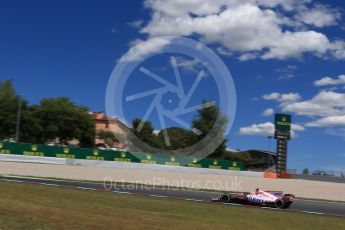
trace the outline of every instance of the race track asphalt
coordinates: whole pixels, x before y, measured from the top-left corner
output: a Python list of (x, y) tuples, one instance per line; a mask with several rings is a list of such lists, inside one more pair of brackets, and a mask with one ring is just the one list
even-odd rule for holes
[[(0, 181), (30, 183), (51, 186), (57, 186), (80, 189), (99, 191), (103, 191), (106, 189), (113, 192), (156, 197), (186, 200), (197, 202), (210, 202), (211, 197), (218, 197), (222, 193), (207, 191), (190, 190), (178, 189), (166, 189), (159, 187), (155, 187), (140, 185), (119, 183), (115, 184), (107, 183), (105, 187), (103, 183), (78, 181), (71, 181), (59, 179), (46, 179), (38, 178), (20, 177), (0, 175)], [(310, 214), (336, 216), (345, 218), (345, 203), (339, 202), (327, 201), (309, 200), (296, 198), (294, 202), (288, 210), (288, 211), (308, 213)]]

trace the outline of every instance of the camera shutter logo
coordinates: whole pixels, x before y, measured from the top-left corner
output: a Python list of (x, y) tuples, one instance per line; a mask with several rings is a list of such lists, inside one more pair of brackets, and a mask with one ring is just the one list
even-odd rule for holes
[[(160, 128), (163, 132), (164, 142), (166, 146), (171, 146), (171, 142), (167, 128), (167, 120), (172, 121), (187, 129), (191, 129), (196, 135), (200, 135), (201, 131), (194, 128), (187, 122), (182, 119), (183, 115), (197, 111), (202, 106), (210, 106), (217, 105), (221, 110), (223, 115), (228, 118), (228, 125), (222, 127), (223, 118), (218, 116), (211, 130), (206, 133), (204, 137), (195, 143), (182, 149), (174, 149), (158, 148), (151, 145), (140, 139), (131, 129), (127, 138), (115, 133), (119, 139), (124, 139), (130, 143), (132, 148), (141, 151), (155, 153), (159, 153), (163, 151), (168, 154), (189, 156), (196, 155), (201, 158), (208, 156), (211, 153), (223, 142), (231, 127), (236, 113), (236, 91), (232, 77), (228, 68), (218, 55), (209, 48), (202, 44), (189, 38), (173, 36), (154, 37), (158, 41), (163, 41), (164, 46), (159, 50), (141, 54), (139, 58), (134, 58), (133, 53), (141, 48), (139, 44), (131, 48), (128, 53), (121, 58), (114, 69), (108, 82), (106, 94), (106, 112), (109, 117), (115, 116), (129, 124), (130, 122), (126, 119), (125, 114), (126, 103), (133, 103), (137, 100), (150, 96), (154, 96), (149, 107), (143, 114), (142, 121), (137, 128), (137, 132), (141, 130), (144, 124), (143, 121), (149, 120), (152, 113), (157, 112), (159, 119)], [(170, 55), (170, 61), (169, 68), (173, 68), (175, 80), (177, 84), (167, 81), (164, 77), (159, 75), (142, 65), (145, 61), (157, 55)], [(210, 98), (211, 102), (201, 105), (189, 105), (190, 100), (198, 88), (199, 84), (207, 76), (212, 76), (216, 88), (215, 95), (218, 95), (218, 99)], [(202, 67), (191, 87), (186, 91), (187, 86), (184, 86), (179, 71), (178, 60), (178, 56), (191, 58), (202, 66)], [(128, 80), (134, 71), (138, 71), (147, 78), (154, 80), (162, 85), (161, 88), (151, 89), (138, 92), (130, 95), (126, 95), (125, 90)], [(172, 94), (180, 101), (172, 111), (161, 104), (166, 95)]]

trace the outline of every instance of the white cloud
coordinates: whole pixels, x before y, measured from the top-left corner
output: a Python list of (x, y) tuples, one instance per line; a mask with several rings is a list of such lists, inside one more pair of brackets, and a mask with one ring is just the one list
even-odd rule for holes
[(133, 41), (132, 43), (134, 46), (130, 48), (130, 49), (127, 54), (123, 56), (120, 60), (121, 61), (126, 61), (130, 62), (131, 61), (135, 61), (139, 60), (145, 56), (145, 55), (149, 55), (159, 51), (166, 46), (170, 44), (170, 40), (167, 38), (158, 37), (154, 38), (151, 38), (146, 41), (138, 40)]
[(283, 105), (283, 111), (298, 114), (296, 115), (317, 116), (323, 117), (330, 116), (337, 116), (345, 114), (345, 94), (335, 92), (331, 91), (321, 91), (310, 100), (290, 103)]
[(247, 61), (255, 59), (259, 56), (258, 55), (257, 53), (245, 53), (241, 55), (237, 58), (241, 61)]
[(138, 19), (138, 20), (133, 21), (127, 24), (133, 28), (140, 28), (144, 22), (142, 19)]
[(232, 56), (233, 54), (233, 52), (231, 52), (223, 47), (217, 47), (216, 50), (219, 54), (226, 56)]
[(345, 127), (345, 115), (341, 115), (343, 116), (331, 116), (322, 118), (315, 121), (309, 122), (306, 125), (306, 126), (311, 127), (338, 127), (342, 126)]
[[(256, 58), (271, 59), (301, 58), (304, 53), (310, 53), (320, 57), (326, 56), (330, 54), (339, 59), (345, 58), (345, 43), (341, 41), (331, 41), (325, 34), (311, 30), (308, 26), (321, 27), (335, 25), (340, 15), (326, 6), (318, 4), (309, 4), (311, 1), (275, 0), (235, 0), (231, 1), (223, 0), (190, 0), (186, 1), (178, 0), (147, 0), (144, 5), (152, 11), (152, 18), (145, 27), (140, 30), (151, 37), (166, 35), (189, 36), (193, 34), (199, 35), (202, 42), (209, 44), (218, 44), (229, 53), (239, 53), (239, 59), (244, 61)], [(276, 8), (281, 5), (280, 11)], [(288, 11), (290, 16), (285, 16)]]
[(271, 46), (268, 52), (264, 53), (262, 56), (263, 59), (280, 59), (282, 60), (290, 58), (300, 58), (305, 53), (312, 53), (318, 56), (323, 56), (332, 48), (332, 44), (324, 34), (317, 32), (313, 31), (309, 31), (293, 32), (288, 31), (281, 34), (281, 35), (271, 42)]
[[(256, 124), (250, 125), (252, 126), (244, 127), (240, 128), (239, 133), (240, 135), (257, 136), (273, 136), (274, 134), (274, 124), (270, 122), (265, 122), (267, 123)], [(292, 137), (295, 137), (296, 136), (295, 131), (303, 131), (306, 129), (302, 126), (297, 124), (292, 124), (291, 127), (291, 133)]]
[(265, 116), (272, 116), (274, 113), (274, 109), (272, 108), (267, 108), (267, 109), (263, 111), (262, 115)]
[(178, 67), (181, 68), (194, 72), (199, 72), (202, 67), (202, 62), (200, 60), (196, 59), (189, 59), (182, 57), (176, 57), (176, 62)]
[(301, 99), (301, 96), (297, 93), (291, 93), (287, 94), (282, 94), (281, 97), (280, 101), (285, 102), (290, 102), (297, 101)]
[(295, 77), (295, 72), (298, 68), (297, 66), (293, 65), (289, 65), (285, 66), (286, 67), (276, 69), (275, 72), (279, 73), (278, 80), (285, 80), (290, 79)]
[(317, 5), (310, 9), (301, 10), (298, 15), (297, 18), (304, 23), (312, 25), (316, 27), (322, 27), (329, 26), (337, 24), (337, 22), (341, 17), (341, 15), (339, 11), (335, 9), (330, 9), (332, 8), (323, 5), (317, 4)]
[(334, 57), (338, 59), (345, 59), (345, 42), (341, 40), (340, 40), (333, 42), (331, 52)]
[(296, 124), (291, 124), (291, 129), (294, 131), (305, 131), (305, 129), (302, 125)]
[(300, 100), (301, 98), (301, 96), (297, 93), (290, 93), (282, 94), (280, 93), (274, 92), (270, 94), (263, 95), (263, 99), (268, 100), (273, 100), (279, 102), (283, 103), (282, 104), (295, 102)]
[(274, 93), (263, 95), (263, 99), (268, 100), (278, 100), (280, 99), (280, 95), (282, 94), (275, 92)]
[(336, 79), (334, 79), (330, 77), (325, 77), (321, 79), (314, 82), (314, 85), (317, 86), (330, 86), (341, 85), (345, 85), (345, 75), (341, 75)]
[(265, 122), (267, 123), (258, 124), (254, 124), (250, 126), (240, 128), (239, 133), (241, 135), (261, 136), (270, 136), (274, 135), (274, 124), (269, 122)]

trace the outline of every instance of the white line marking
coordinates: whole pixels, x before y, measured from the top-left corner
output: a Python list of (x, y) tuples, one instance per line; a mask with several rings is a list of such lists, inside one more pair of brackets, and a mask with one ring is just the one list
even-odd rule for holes
[(310, 202), (323, 203), (329, 203), (340, 204), (345, 205), (345, 204), (344, 202), (330, 201), (316, 200), (302, 199), (294, 199), (297, 200)]
[(20, 176), (4, 175), (2, 176), (10, 178), (26, 179), (39, 180), (44, 181), (48, 181), (63, 182), (67, 182), (71, 183), (73, 182), (77, 183), (90, 184), (94, 184), (101, 185), (104, 183), (100, 182), (83, 181), (74, 180), (62, 179), (55, 178), (57, 179), (45, 178), (34, 177)]
[(21, 183), (24, 181), (15, 180), (5, 179), (1, 179), (4, 181), (11, 182)]
[(48, 186), (53, 186), (58, 187), (61, 185), (47, 183), (40, 183), (40, 184)]
[(81, 187), (77, 187), (75, 188), (86, 190), (90, 190), (94, 191), (97, 190), (93, 188)]
[(239, 206), (243, 206), (245, 205), (233, 203), (221, 203), (225, 205)]
[(129, 192), (118, 191), (113, 191), (114, 193), (125, 194), (133, 194)]
[(311, 214), (324, 215), (326, 215), (324, 213), (314, 212), (306, 211), (302, 211), (300, 212)]
[(167, 198), (167, 196), (157, 195), (148, 195), (151, 197), (165, 198)]
[(280, 209), (268, 207), (260, 207), (263, 209), (278, 210), (282, 210)]
[(203, 202), (203, 200), (193, 199), (185, 199), (183, 200), (190, 201), (199, 202)]

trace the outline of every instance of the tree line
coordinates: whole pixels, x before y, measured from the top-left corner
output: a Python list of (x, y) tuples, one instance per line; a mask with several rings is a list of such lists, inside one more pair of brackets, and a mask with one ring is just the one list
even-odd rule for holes
[[(179, 127), (169, 127), (164, 130), (160, 130), (155, 134), (153, 124), (149, 121), (144, 121), (141, 129), (138, 133), (137, 129), (142, 121), (138, 118), (133, 120), (132, 125), (132, 130), (135, 134), (139, 138), (151, 146), (161, 149), (173, 150), (186, 148), (195, 144), (204, 138), (211, 130), (214, 126), (217, 119), (217, 132), (221, 134), (213, 137), (216, 138), (221, 138), (222, 142), (209, 156), (211, 158), (220, 158), (226, 151), (226, 143), (227, 139), (224, 135), (224, 131), (227, 125), (228, 121), (227, 117), (225, 117), (215, 103), (211, 103), (204, 101), (203, 104), (192, 121), (192, 129), (199, 130), (202, 134), (197, 134), (191, 130), (184, 129)], [(167, 146), (164, 139), (164, 132), (168, 133), (170, 141), (170, 146)]]
[(30, 106), (24, 98), (15, 91), (11, 81), (0, 81), (0, 140), (7, 139), (15, 139), (18, 106), (21, 100), (21, 113), (19, 139), (20, 142), (33, 143), (45, 143), (53, 141), (57, 141), (63, 145), (73, 140), (78, 140), (81, 147), (93, 147), (95, 139), (95, 125), (89, 113), (89, 108), (82, 106), (78, 106), (67, 97), (51, 98), (42, 99), (39, 104)]
[[(113, 145), (116, 140), (114, 133), (107, 131), (100, 131), (96, 133), (94, 122), (87, 107), (77, 105), (67, 97), (51, 98), (42, 99), (38, 105), (29, 105), (25, 99), (15, 91), (11, 81), (0, 81), (0, 140), (11, 138), (15, 139), (18, 107), (21, 100), (21, 117), (19, 137), (19, 142), (34, 143), (39, 143), (56, 142), (67, 145), (71, 140), (78, 140), (81, 147), (94, 147), (96, 134), (102, 140), (109, 146)], [(138, 133), (137, 128), (142, 121), (137, 118), (132, 121), (132, 130), (134, 134), (147, 144), (162, 149), (181, 149), (186, 148), (198, 142), (208, 134), (214, 125), (217, 118), (220, 122), (219, 126), (221, 130), (225, 128), (228, 122), (227, 118), (222, 115), (220, 109), (214, 104), (203, 102), (209, 106), (202, 106), (197, 112), (197, 114), (192, 121), (192, 128), (202, 131), (200, 136), (189, 130), (178, 127), (171, 127), (156, 133), (151, 121), (143, 121), (143, 127)], [(224, 136), (219, 137), (214, 137), (224, 139), (220, 146), (209, 156), (213, 158), (217, 158), (224, 154), (226, 147), (226, 140)], [(170, 138), (171, 146), (166, 146), (164, 139), (163, 131), (168, 132)]]

